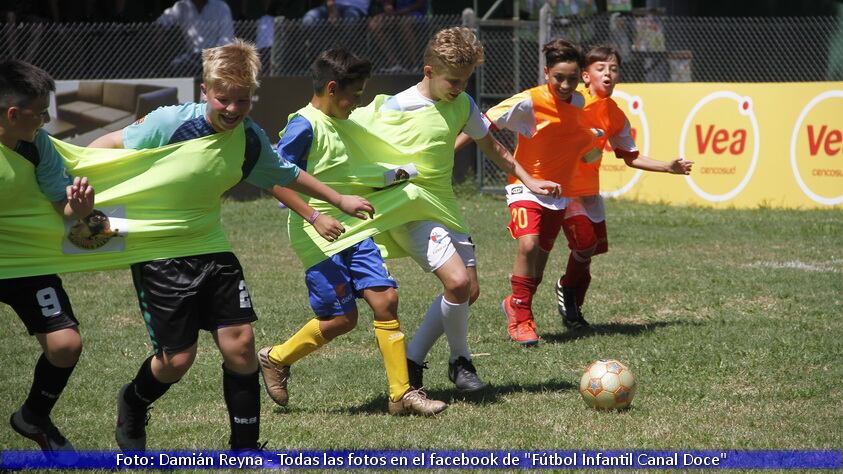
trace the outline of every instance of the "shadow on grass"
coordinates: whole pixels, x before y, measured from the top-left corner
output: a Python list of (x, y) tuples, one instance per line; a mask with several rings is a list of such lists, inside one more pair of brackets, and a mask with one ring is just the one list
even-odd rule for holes
[(649, 332), (659, 328), (676, 325), (698, 325), (702, 323), (697, 322), (676, 320), (677, 321), (664, 321), (644, 323), (620, 323), (592, 324), (588, 329), (570, 330), (560, 333), (547, 333), (542, 335), (543, 342), (552, 344), (559, 343), (564, 343), (593, 336), (608, 335), (627, 335), (634, 336)]
[[(448, 403), (465, 402), (483, 405), (498, 403), (501, 397), (510, 393), (537, 393), (559, 391), (577, 390), (579, 386), (567, 381), (556, 379), (540, 383), (527, 385), (521, 384), (492, 385), (483, 390), (472, 393), (462, 393), (455, 390), (437, 390), (427, 391), (428, 397), (432, 399), (444, 401)], [(334, 410), (338, 413), (353, 414), (386, 414), (387, 402), (386, 396), (379, 396), (361, 405)]]

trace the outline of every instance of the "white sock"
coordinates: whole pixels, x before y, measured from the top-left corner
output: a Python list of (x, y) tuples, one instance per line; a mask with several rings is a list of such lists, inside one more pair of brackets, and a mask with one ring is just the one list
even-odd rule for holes
[(407, 347), (407, 358), (419, 364), (423, 364), (430, 350), (434, 344), (445, 331), (442, 322), (442, 309), (444, 298), (440, 293), (432, 302), (424, 317), (422, 322), (409, 343)]
[(450, 349), (450, 363), (460, 357), (464, 357), (470, 360), (470, 353), (467, 341), (469, 310), (469, 305), (468, 301), (459, 304), (455, 304), (448, 301), (443, 296), (441, 305), (442, 311), (442, 323), (448, 342)]

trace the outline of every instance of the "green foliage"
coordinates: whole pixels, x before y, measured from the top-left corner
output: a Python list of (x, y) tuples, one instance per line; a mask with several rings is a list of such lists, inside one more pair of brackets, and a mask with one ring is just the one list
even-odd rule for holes
[[(457, 395), (447, 379), (447, 348), (444, 339), (434, 347), (425, 379), (430, 396), (448, 401), (451, 407), (437, 418), (397, 418), (386, 415), (386, 380), (373, 334), (370, 311), (362, 304), (359, 327), (292, 367), (290, 408), (281, 409), (264, 396), (261, 429), (269, 448), (459, 448), (586, 449), (631, 448), (762, 449), (817, 448), (838, 449), (843, 443), (843, 413), (838, 406), (843, 394), (843, 313), (843, 215), (840, 211), (718, 210), (608, 201), (610, 252), (593, 260), (594, 280), (583, 312), (596, 330), (581, 334), (566, 332), (557, 316), (552, 286), (568, 259), (564, 240), (558, 241), (533, 307), (542, 341), (536, 348), (524, 349), (508, 342), (499, 303), (506, 294), (515, 245), (505, 228), (508, 213), (503, 202), (492, 197), (460, 193), (477, 247), (482, 296), (472, 308), (470, 343), (480, 375), (495, 387), (477, 398)], [(128, 271), (64, 275), (86, 345), (80, 363), (52, 419), (79, 449), (114, 449), (115, 396), (121, 385), (130, 380), (151, 348), (138, 308)], [(255, 326), (258, 347), (282, 342), (311, 317), (301, 266), (288, 247), (284, 230), (286, 213), (267, 200), (225, 203), (223, 220), (243, 266), (260, 319)], [(202, 334), (197, 361), (187, 376), (156, 403), (148, 429), (150, 449), (226, 448), (228, 431), (221, 386), (220, 358), (209, 334)], [(10, 415), (25, 398), (39, 349), (9, 307), (0, 305), (0, 414)], [(616, 358), (628, 364), (640, 384), (631, 410), (621, 413), (598, 413), (585, 407), (577, 390), (582, 368), (595, 358)], [(389, 263), (400, 285), (401, 324), (409, 340), (440, 284), (408, 259)], [(6, 427), (0, 430), (0, 446), (7, 450), (35, 447)]]

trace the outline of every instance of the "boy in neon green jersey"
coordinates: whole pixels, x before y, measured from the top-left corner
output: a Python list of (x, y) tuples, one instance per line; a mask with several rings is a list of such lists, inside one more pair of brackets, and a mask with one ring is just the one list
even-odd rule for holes
[[(251, 323), (256, 319), (240, 265), (233, 253), (227, 251), (147, 261), (131, 265), (140, 304), (156, 353), (145, 360), (133, 381), (123, 387), (118, 395), (117, 443), (123, 449), (143, 450), (146, 446), (145, 424), (149, 407), (186, 373), (196, 356), (199, 329), (211, 331), (223, 358), (223, 390), (231, 428), (230, 445), (233, 450), (258, 448), (260, 405), (260, 389)], [(203, 51), (203, 81), (201, 89), (208, 102), (160, 108), (127, 128), (101, 137), (92, 143), (91, 147), (122, 148), (152, 148), (215, 134), (240, 133), (245, 134), (245, 149), (241, 156), (223, 156), (212, 162), (198, 160), (173, 169), (179, 176), (166, 176), (168, 186), (155, 190), (160, 193), (178, 193), (189, 187), (195, 196), (184, 199), (216, 199), (241, 178), (266, 189), (280, 184), (317, 197), (351, 215), (360, 216), (373, 211), (368, 202), (355, 196), (340, 195), (294, 165), (280, 160), (275, 154), (264, 132), (247, 117), (251, 109), (251, 98), (258, 85), (257, 76), (261, 63), (254, 45), (238, 40), (231, 44)], [(168, 202), (174, 214), (194, 206), (201, 210), (203, 202)], [(207, 232), (217, 232), (218, 225)]]
[[(379, 250), (371, 238), (348, 235), (332, 255), (308, 267), (305, 273), (311, 304), (316, 316), (283, 344), (262, 348), (258, 354), (267, 391), (272, 399), (280, 405), (286, 405), (289, 399), (287, 387), (291, 365), (356, 326), (358, 315), (355, 299), (362, 297), (373, 310), (376, 341), (384, 359), (389, 389), (388, 411), (392, 414), (412, 414), (431, 415), (446, 409), (446, 403), (428, 399), (420, 387), (412, 389), (408, 382), (404, 336), (397, 318), (398, 296), (396, 290), (397, 285), (387, 271)], [(371, 64), (344, 50), (334, 49), (322, 52), (312, 66), (314, 94), (309, 105), (292, 115), (277, 147), (279, 156), (320, 178), (324, 176), (332, 177), (353, 170), (344, 166), (350, 161), (351, 145), (347, 148), (345, 143), (361, 132), (360, 127), (347, 119), (352, 109), (358, 105), (371, 69)], [(296, 249), (316, 236), (304, 232), (310, 226), (299, 216), (311, 216), (307, 221), (323, 236), (330, 240), (340, 237), (338, 233), (322, 232), (320, 222), (339, 224), (331, 217), (322, 215), (291, 190), (275, 186), (274, 195), (295, 212), (289, 218), (290, 239)]]
[[(0, 62), (0, 182), (0, 250), (0, 259), (11, 260), (22, 257), (9, 251), (14, 240), (33, 238), (41, 224), (41, 220), (35, 221), (20, 209), (54, 208), (57, 213), (69, 219), (86, 218), (94, 209), (94, 191), (85, 178), (68, 179), (62, 159), (41, 127), (50, 120), (47, 109), (50, 102), (50, 92), (55, 90), (54, 80), (44, 71), (23, 61), (9, 60)], [(43, 451), (73, 450), (73, 446), (52, 423), (50, 414), (74, 369), (82, 350), (81, 338), (69, 298), (57, 274), (33, 275), (0, 279), (0, 301), (11, 306), (26, 326), (29, 333), (35, 336), (43, 351), (36, 365), (29, 394), (22, 406), (10, 417), (10, 424), (16, 432), (36, 442)]]

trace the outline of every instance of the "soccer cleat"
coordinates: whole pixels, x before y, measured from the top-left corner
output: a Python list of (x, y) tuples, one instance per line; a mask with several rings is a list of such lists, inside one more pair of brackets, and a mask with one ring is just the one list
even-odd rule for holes
[(428, 368), (426, 362), (422, 364), (418, 364), (410, 359), (407, 359), (408, 372), (409, 378), (409, 382), (410, 386), (414, 389), (419, 389), (423, 387), (423, 371)]
[(509, 334), (512, 341), (527, 347), (536, 345), (540, 339), (536, 331), (536, 327), (535, 323), (531, 318), (518, 324), (514, 329), (509, 331)]
[(563, 286), (560, 279), (555, 286), (557, 298), (557, 308), (559, 313), (562, 318), (565, 327), (572, 330), (585, 329), (590, 327), (589, 323), (585, 320), (577, 304), (576, 297), (576, 288), (572, 287)]
[(460, 392), (475, 392), (485, 388), (489, 385), (482, 381), (477, 374), (476, 369), (471, 361), (464, 357), (459, 357), (453, 362), (449, 363), (448, 372), (448, 377), (455, 385)]
[(429, 399), (426, 394), (422, 389), (415, 389), (411, 387), (402, 397), (400, 400), (396, 401), (389, 400), (388, 407), (389, 414), (394, 415), (409, 415), (411, 414), (429, 416), (434, 415), (441, 412), (447, 408), (447, 404), (445, 402)]
[(22, 407), (10, 416), (10, 425), (17, 433), (36, 442), (44, 452), (61, 451), (75, 451), (73, 445), (64, 437), (53, 423), (49, 417), (40, 417), (31, 413), (27, 408)]
[(272, 347), (264, 347), (258, 353), (258, 357), (265, 386), (266, 391), (272, 400), (277, 404), (281, 406), (287, 406), (289, 399), (289, 395), (287, 387), (290, 374), (290, 366), (282, 366), (275, 364), (269, 357), (269, 353)]
[(127, 384), (122, 387), (118, 393), (118, 415), (115, 432), (115, 438), (118, 445), (122, 450), (131, 450), (142, 451), (146, 449), (146, 426), (149, 421), (149, 416), (148, 412), (151, 407), (137, 408), (131, 406), (125, 399), (125, 393), (131, 384)]
[(534, 320), (530, 319), (520, 322), (517, 321), (514, 310), (511, 304), (511, 295), (504, 298), (501, 304), (501, 309), (504, 314), (507, 321), (507, 330), (511, 340), (525, 346), (531, 346), (537, 344), (540, 338), (536, 333)]

